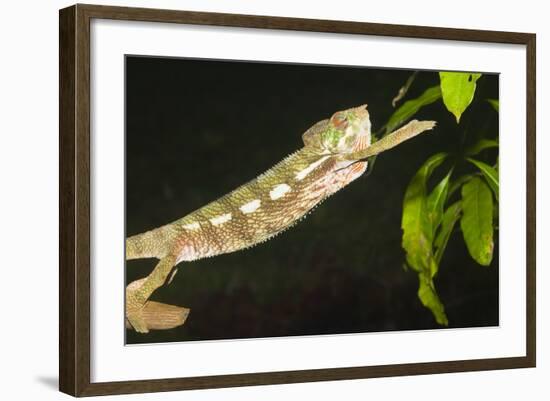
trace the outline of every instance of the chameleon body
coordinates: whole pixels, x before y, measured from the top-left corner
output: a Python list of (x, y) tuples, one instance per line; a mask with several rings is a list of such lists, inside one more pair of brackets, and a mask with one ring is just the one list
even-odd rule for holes
[(371, 125), (366, 105), (357, 107), (335, 113), (331, 118), (316, 123), (302, 135), (304, 147), (284, 159), (266, 172), (231, 192), (178, 220), (148, 232), (129, 237), (126, 242), (126, 259), (157, 258), (161, 260), (148, 277), (130, 284), (127, 289), (127, 320), (136, 331), (147, 332), (149, 328), (141, 312), (153, 291), (164, 283), (173, 267), (179, 263), (241, 250), (265, 241), (296, 223), (318, 204), (359, 177), (366, 171), (368, 162), (366, 158), (389, 148), (433, 126), (433, 122), (413, 122), (371, 146)]

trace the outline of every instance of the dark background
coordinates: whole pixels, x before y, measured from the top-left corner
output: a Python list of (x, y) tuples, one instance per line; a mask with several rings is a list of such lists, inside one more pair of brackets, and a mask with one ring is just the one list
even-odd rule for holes
[[(422, 109), (415, 118), (438, 120), (437, 129), (405, 143), (379, 157), (369, 176), (358, 179), (315, 209), (304, 221), (268, 242), (245, 251), (182, 264), (172, 283), (156, 291), (151, 299), (192, 308), (187, 322), (179, 328), (142, 335), (127, 329), (127, 343), (138, 343), (426, 329), (439, 328), (428, 309), (423, 307), (417, 297), (418, 279), (413, 271), (405, 271), (400, 228), (403, 196), (410, 179), (427, 158), (438, 151), (458, 152), (481, 135), (495, 137), (498, 133), (498, 116), (483, 99), (498, 98), (498, 75), (485, 75), (479, 80), (475, 100), (458, 125), (440, 101)], [(126, 56), (126, 231), (129, 236), (172, 222), (250, 180), (302, 146), (301, 135), (309, 126), (339, 110), (367, 103), (374, 131), (386, 122), (393, 110), (390, 102), (412, 71), (310, 65), (261, 63)], [(445, 252), (435, 283), (449, 318), (451, 328), (498, 325), (498, 237), (491, 267), (478, 266), (469, 256), (460, 232), (456, 229)], [(156, 261), (151, 259), (127, 262), (127, 283), (151, 273)], [(440, 81), (436, 72), (420, 72), (406, 98), (413, 98)], [(434, 182), (449, 170), (449, 163), (435, 172)], [(461, 163), (454, 169), (457, 174), (472, 168)]]

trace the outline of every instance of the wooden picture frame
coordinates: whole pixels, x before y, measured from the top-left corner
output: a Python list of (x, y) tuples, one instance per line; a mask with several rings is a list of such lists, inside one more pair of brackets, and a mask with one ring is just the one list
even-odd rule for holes
[[(59, 18), (60, 40), (60, 195), (60, 280), (59, 301), (60, 315), (59, 338), (59, 391), (75, 396), (86, 396), (209, 388), (351, 379), (533, 367), (536, 360), (535, 271), (536, 217), (535, 158), (535, 121), (536, 117), (535, 94), (535, 59), (536, 39), (535, 34), (412, 26), (260, 16), (86, 5), (79, 4), (60, 10)], [(91, 382), (90, 281), (90, 113), (90, 23), (92, 19), (102, 19), (248, 28), (385, 36), (404, 38), (435, 39), (524, 45), (526, 49), (527, 92), (526, 97), (527, 185), (526, 270), (526, 356), (372, 366), (270, 372), (109, 382)]]

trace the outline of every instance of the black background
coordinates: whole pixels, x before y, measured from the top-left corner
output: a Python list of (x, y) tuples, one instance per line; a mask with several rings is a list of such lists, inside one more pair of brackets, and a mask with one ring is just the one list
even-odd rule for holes
[[(268, 242), (245, 251), (182, 264), (172, 283), (154, 293), (152, 299), (192, 308), (187, 322), (179, 328), (142, 335), (128, 329), (126, 343), (138, 343), (424, 329), (440, 328), (417, 298), (418, 277), (411, 271), (405, 271), (400, 228), (403, 198), (408, 181), (427, 158), (438, 151), (458, 152), (481, 135), (497, 137), (498, 116), (483, 99), (498, 98), (498, 75), (484, 75), (478, 82), (476, 98), (458, 125), (440, 101), (422, 109), (415, 118), (438, 120), (437, 129), (405, 143), (379, 157), (369, 176), (360, 178), (316, 208), (304, 221)], [(250, 180), (302, 146), (301, 135), (309, 126), (339, 110), (367, 103), (374, 131), (386, 122), (393, 110), (390, 102), (412, 71), (310, 65), (280, 64), (126, 56), (126, 231), (129, 236), (172, 222)], [(470, 258), (459, 230), (454, 230), (435, 282), (452, 327), (498, 326), (498, 239), (492, 266), (479, 266)], [(127, 283), (148, 275), (156, 263), (152, 259), (127, 262)], [(406, 98), (414, 98), (440, 80), (435, 72), (420, 72)], [(451, 164), (444, 164), (434, 175), (432, 185), (447, 172)], [(472, 169), (463, 163), (454, 168), (456, 173)]]

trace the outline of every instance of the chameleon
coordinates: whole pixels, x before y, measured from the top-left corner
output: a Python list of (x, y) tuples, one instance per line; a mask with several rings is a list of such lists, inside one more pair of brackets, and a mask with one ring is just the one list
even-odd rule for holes
[[(126, 238), (126, 260), (142, 258), (155, 258), (159, 260), (152, 272), (146, 277), (128, 284), (126, 291), (126, 317), (128, 326), (141, 333), (146, 333), (151, 329), (168, 327), (157, 327), (148, 320), (153, 320), (157, 312), (162, 315), (162, 304), (148, 301), (154, 291), (172, 279), (178, 264), (246, 249), (270, 239), (297, 223), (320, 203), (364, 174), (368, 166), (369, 158), (393, 147), (406, 140), (434, 127), (437, 122), (415, 120), (377, 141), (373, 141), (367, 104), (335, 112), (331, 117), (317, 122), (302, 134), (303, 147), (288, 156), (268, 170), (240, 187), (175, 221), (143, 233)], [(184, 323), (189, 310), (181, 308), (181, 316), (168, 325), (170, 327)]]

